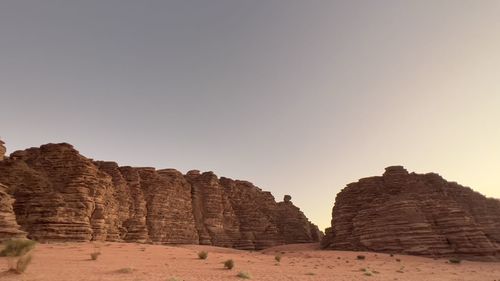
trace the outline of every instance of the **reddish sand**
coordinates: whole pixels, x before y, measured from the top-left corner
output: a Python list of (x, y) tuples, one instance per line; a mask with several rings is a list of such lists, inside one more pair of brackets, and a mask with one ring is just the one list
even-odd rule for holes
[[(451, 280), (500, 281), (500, 263), (476, 262), (465, 261), (460, 264), (450, 264), (444, 259), (437, 260), (426, 258), (408, 256), (353, 252), (327, 251), (317, 250), (317, 244), (287, 245), (256, 252), (251, 252), (215, 247), (192, 245), (169, 246), (119, 243), (66, 243), (62, 244), (39, 244), (33, 252), (33, 262), (24, 274), (20, 275), (7, 272), (7, 258), (0, 258), (0, 280), (47, 281), (92, 280), (135, 281), (159, 280), (163, 281), (176, 280), (240, 280), (236, 275), (241, 271), (250, 273), (252, 280), (327, 280), (344, 281), (357, 280), (416, 280), (420, 281), (439, 280)], [(228, 259), (233, 259), (236, 267), (230, 270), (223, 269), (223, 262)], [(90, 253), (94, 251), (97, 244), (102, 254), (94, 261), (90, 259)], [(198, 251), (208, 251), (208, 259), (200, 260), (197, 256)], [(274, 257), (278, 254), (282, 256), (281, 262), (276, 262)], [(357, 255), (366, 255), (366, 260), (357, 260)], [(122, 273), (119, 269), (130, 269), (131, 272)]]

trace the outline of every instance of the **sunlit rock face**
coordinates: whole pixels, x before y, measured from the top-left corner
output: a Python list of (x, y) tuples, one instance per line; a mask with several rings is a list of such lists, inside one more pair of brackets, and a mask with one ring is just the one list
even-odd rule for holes
[(370, 251), (393, 253), (400, 253), (438, 257), (456, 256), (471, 259), (500, 259), (500, 201), (488, 198), (456, 183), (447, 181), (437, 174), (432, 173), (426, 174), (409, 173), (401, 166), (387, 167), (383, 176), (364, 178), (355, 183), (349, 184), (337, 195), (332, 213), (332, 227), (328, 229), (325, 237), (322, 242), (323, 247), (328, 249)]
[(0, 242), (8, 239), (17, 238), (26, 238), (26, 233), (20, 230), (20, 226), (17, 224), (15, 214), (12, 207), (14, 200), (7, 192), (7, 187), (1, 184), (0, 185)]
[[(9, 206), (15, 213), (15, 221), (11, 217), (3, 221), (17, 222), (30, 238), (40, 241), (111, 241), (144, 242), (167, 244), (200, 244), (249, 249), (260, 249), (285, 243), (318, 242), (321, 234), (291, 202), (277, 203), (271, 193), (263, 191), (249, 182), (217, 177), (213, 172), (190, 171), (185, 175), (174, 169), (159, 170), (152, 168), (120, 167), (115, 162), (94, 161), (83, 156), (70, 144), (49, 144), (12, 153), (10, 157), (0, 162), (0, 181), (8, 186), (4, 195), (16, 199), (12, 206), (12, 200), (4, 199), (7, 213)], [(0, 231), (4, 225), (11, 230), (16, 227), (2, 221), (2, 214), (0, 210)]]
[(6, 148), (4, 144), (5, 144), (0, 138), (0, 161), (4, 159), (5, 158)]

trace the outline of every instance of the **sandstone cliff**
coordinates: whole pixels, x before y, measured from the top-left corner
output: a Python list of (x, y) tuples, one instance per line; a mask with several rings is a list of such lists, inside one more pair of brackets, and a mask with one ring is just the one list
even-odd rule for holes
[(5, 148), (4, 143), (1, 139), (0, 141), (0, 161), (4, 159), (6, 151), (6, 146)]
[[(323, 235), (316, 225), (312, 224), (299, 209), (291, 201), (291, 196), (285, 195), (283, 202), (278, 203), (278, 225), (286, 244), (293, 243), (306, 243), (309, 241), (320, 241)], [(303, 221), (309, 222), (304, 225)]]
[(9, 192), (16, 200), (13, 207), (18, 223), (30, 238), (40, 241), (86, 241), (90, 240), (212, 245), (245, 249), (260, 249), (285, 243), (317, 242), (319, 238), (317, 227), (310, 223), (300, 210), (290, 202), (276, 203), (271, 193), (262, 191), (249, 182), (220, 178), (211, 172), (190, 171), (185, 175), (173, 169), (158, 170), (151, 168), (120, 167), (115, 162), (94, 161), (81, 155), (70, 144), (49, 144), (12, 153), (10, 157), (0, 162), (0, 181), (10, 187)]
[(330, 249), (370, 251), (419, 255), (439, 257), (454, 256), (472, 259), (500, 259), (500, 201), (487, 198), (469, 188), (445, 180), (437, 174), (421, 174), (409, 173), (401, 166), (387, 167), (383, 176), (366, 178), (350, 184), (337, 195), (332, 214), (332, 227), (327, 230), (326, 236), (322, 242), (324, 247)]
[(15, 214), (12, 207), (13, 200), (11, 196), (7, 192), (7, 187), (1, 184), (0, 185), (0, 242), (8, 239), (15, 238), (22, 238), (26, 237), (26, 233), (20, 230), (20, 226), (17, 224)]

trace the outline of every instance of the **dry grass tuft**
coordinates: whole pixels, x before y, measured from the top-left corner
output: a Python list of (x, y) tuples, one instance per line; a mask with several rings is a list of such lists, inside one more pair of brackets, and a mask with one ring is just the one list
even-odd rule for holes
[(12, 239), (4, 242), (3, 244), (4, 248), (0, 253), (0, 256), (7, 257), (9, 271), (19, 274), (23, 273), (31, 262), (33, 257), (28, 253), (36, 246), (36, 242), (31, 240), (25, 239)]
[(98, 258), (101, 254), (101, 252), (95, 251), (97, 252), (93, 252), (89, 255), (91, 256), (91, 260), (97, 260)]
[(127, 268), (122, 268), (117, 270), (116, 272), (119, 273), (128, 274), (133, 272), (135, 270), (129, 267), (125, 267)]
[(245, 272), (239, 272), (236, 276), (243, 279), (251, 279), (251, 277), (249, 273)]
[(203, 259), (203, 260), (207, 259), (208, 255), (209, 254), (205, 251), (202, 251), (198, 252), (198, 257), (199, 259)]
[(234, 267), (234, 261), (231, 259), (227, 260), (224, 263), (224, 267), (230, 270)]

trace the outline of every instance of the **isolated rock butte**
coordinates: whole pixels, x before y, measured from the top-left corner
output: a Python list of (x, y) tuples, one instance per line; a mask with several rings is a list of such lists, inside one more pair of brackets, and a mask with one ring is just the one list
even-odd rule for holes
[(500, 201), (486, 197), (454, 182), (448, 182), (436, 173), (422, 174), (409, 173), (401, 166), (387, 167), (383, 176), (365, 178), (350, 184), (337, 195), (332, 213), (332, 227), (328, 229), (325, 237), (322, 242), (323, 247), (328, 249), (385, 252), (440, 257), (454, 256), (469, 259), (500, 260)]
[(189, 171), (186, 176), (173, 169), (119, 167), (115, 162), (94, 161), (81, 155), (70, 144), (45, 144), (38, 148), (32, 148), (22, 151), (16, 151), (0, 163), (0, 181), (10, 187), (9, 192), (16, 200), (13, 206), (17, 220), (22, 230), (28, 232), (28, 237), (40, 241), (117, 241), (186, 244), (200, 244), (249, 249), (260, 249), (285, 243), (318, 242), (319, 238), (317, 227), (309, 222), (299, 209), (290, 202), (284, 207), (275, 201), (271, 193), (263, 191), (249, 182), (220, 178), (211, 172)]

